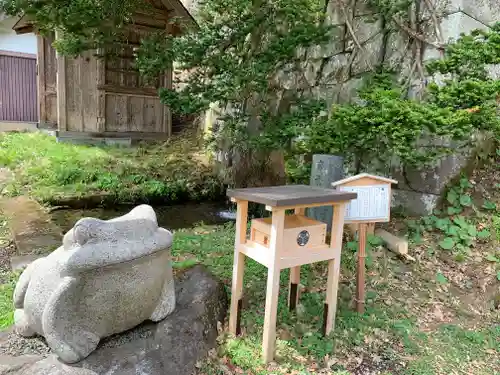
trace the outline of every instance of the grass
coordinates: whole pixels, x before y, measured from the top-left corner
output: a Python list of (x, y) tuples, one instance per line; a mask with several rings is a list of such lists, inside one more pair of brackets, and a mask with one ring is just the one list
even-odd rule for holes
[(19, 275), (11, 272), (0, 272), (0, 330), (8, 327), (13, 324), (13, 309), (12, 300), (15, 283)]
[[(266, 268), (249, 259), (246, 263), (242, 324), (243, 336), (236, 338), (224, 332), (219, 338), (219, 346), (199, 367), (198, 374), (213, 375), (245, 374), (252, 375), (287, 374), (329, 374), (344, 375), (361, 374), (402, 375), (447, 375), (460, 374), (491, 375), (500, 370), (500, 364), (494, 361), (500, 351), (500, 326), (487, 320), (473, 327), (468, 327), (460, 322), (439, 323), (430, 330), (428, 324), (434, 314), (418, 309), (437, 302), (434, 295), (439, 295), (439, 300), (446, 301), (446, 293), (428, 277), (402, 265), (400, 260), (387, 252), (377, 253), (376, 248), (372, 249), (373, 264), (368, 270), (366, 314), (360, 315), (353, 311), (351, 304), (354, 288), (355, 252), (346, 247), (343, 257), (342, 281), (339, 292), (339, 304), (335, 331), (331, 337), (323, 338), (320, 334), (324, 293), (325, 265), (319, 264), (303, 267), (302, 278), (303, 289), (297, 311), (291, 314), (286, 307), (288, 272), (282, 271), (278, 313), (276, 361), (265, 367), (261, 362), (261, 341), (263, 325), (266, 277)], [(192, 229), (176, 231), (172, 251), (175, 269), (184, 269), (198, 263), (206, 265), (226, 286), (229, 293), (231, 282), (234, 226), (201, 226)], [(12, 292), (16, 275), (3, 273), (0, 291), (0, 327), (4, 328), (12, 323)], [(414, 276), (403, 282), (399, 279), (412, 272)], [(367, 372), (352, 371), (363, 367)]]
[[(278, 313), (276, 362), (267, 367), (261, 364), (261, 342), (265, 299), (266, 269), (249, 258), (246, 262), (244, 308), (242, 318), (243, 336), (236, 338), (224, 333), (219, 339), (220, 347), (200, 369), (199, 374), (253, 374), (257, 375), (280, 374), (352, 374), (353, 368), (363, 366), (378, 374), (391, 375), (477, 374), (491, 375), (500, 370), (500, 363), (494, 362), (500, 350), (500, 326), (488, 323), (471, 328), (459, 321), (451, 323), (440, 323), (431, 329), (423, 328), (422, 319), (433, 319), (408, 308), (410, 304), (420, 304), (424, 307), (433, 302), (429, 294), (436, 293), (441, 286), (434, 282), (430, 276), (419, 281), (420, 274), (406, 281), (404, 288), (397, 282), (397, 278), (408, 273), (406, 269), (398, 269), (399, 260), (384, 252), (385, 260), (378, 258), (369, 271), (367, 308), (365, 314), (359, 315), (352, 310), (351, 302), (354, 291), (354, 275), (355, 253), (346, 248), (343, 257), (343, 274), (347, 277), (341, 285), (339, 293), (339, 307), (335, 331), (331, 338), (323, 338), (320, 334), (322, 320), (325, 268), (322, 264), (303, 267), (303, 280), (304, 288), (297, 311), (291, 314), (286, 307), (288, 271), (282, 271)], [(191, 230), (177, 231), (172, 252), (177, 264), (184, 265), (196, 262), (205, 264), (225, 283), (229, 291), (231, 282), (234, 230), (232, 226), (218, 227), (202, 227)], [(397, 298), (395, 291), (407, 289), (408, 293)]]
[(18, 275), (18, 274), (11, 272), (5, 266), (6, 262), (8, 265), (8, 260), (3, 262), (1, 258), (7, 256), (7, 247), (9, 246), (10, 236), (6, 221), (0, 210), (0, 330), (5, 328), (13, 324), (13, 307), (12, 302), (13, 292)]
[(194, 134), (186, 133), (163, 143), (144, 144), (131, 148), (86, 146), (58, 143), (55, 138), (39, 133), (10, 133), (0, 135), (0, 167), (5, 166), (13, 171), (15, 178), (6, 189), (9, 195), (29, 194), (39, 201), (55, 205), (70, 198), (86, 197), (94, 195), (104, 195), (106, 201), (124, 203), (144, 202), (167, 203), (180, 202), (188, 200), (196, 201), (221, 197), (222, 189), (210, 166), (203, 162), (200, 151), (200, 141)]
[[(263, 326), (266, 283), (266, 269), (249, 258), (246, 262), (242, 318), (243, 336), (233, 337), (224, 330), (218, 339), (218, 347), (210, 352), (208, 358), (198, 365), (197, 375), (286, 375), (369, 375), (500, 375), (500, 310), (493, 303), (500, 280), (496, 278), (499, 262), (490, 256), (499, 242), (486, 243), (471, 248), (468, 258), (458, 265), (451, 253), (440, 249), (431, 236), (422, 235), (421, 244), (412, 247), (411, 252), (418, 262), (407, 263), (371, 242), (367, 267), (367, 283), (366, 312), (361, 315), (353, 311), (352, 300), (355, 290), (356, 247), (347, 242), (343, 252), (339, 301), (335, 330), (331, 337), (323, 338), (320, 334), (327, 267), (322, 263), (302, 267), (300, 303), (295, 312), (290, 313), (286, 307), (288, 271), (282, 271), (278, 308), (276, 361), (266, 365), (261, 363), (261, 342)], [(234, 225), (208, 227), (202, 225), (191, 229), (176, 231), (172, 252), (175, 269), (184, 269), (198, 263), (206, 265), (230, 290), (233, 259)], [(29, 193), (39, 197), (43, 186), (53, 192), (59, 188), (45, 182), (55, 171), (42, 171), (37, 165), (59, 160), (35, 150), (52, 148), (53, 140), (39, 135), (10, 135), (9, 142), (14, 142), (16, 136), (30, 136), (48, 144), (19, 151), (19, 160), (11, 144), (10, 153), (0, 150), (0, 164), (7, 161), (16, 174), (16, 180), (11, 188), (23, 189), (19, 181), (33, 181)], [(123, 156), (124, 150), (63, 145), (64, 153), (75, 152), (83, 166), (92, 156), (98, 171), (109, 170), (115, 173), (129, 163)], [(0, 328), (12, 323), (12, 290), (16, 275), (5, 273), (0, 275)], [(497, 212), (487, 211), (499, 241), (500, 219)], [(130, 162), (136, 169), (142, 162), (132, 157)], [(124, 192), (134, 187), (123, 182)], [(89, 186), (103, 180), (99, 175)], [(148, 168), (157, 168), (150, 159)], [(24, 137), (19, 145), (27, 145)], [(120, 177), (125, 180), (130, 171)], [(108, 161), (101, 165), (101, 157)], [(0, 138), (0, 147), (6, 141)]]

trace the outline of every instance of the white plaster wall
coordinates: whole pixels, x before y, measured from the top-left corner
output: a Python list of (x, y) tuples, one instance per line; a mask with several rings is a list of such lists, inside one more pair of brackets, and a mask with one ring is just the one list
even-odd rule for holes
[(0, 50), (4, 50), (14, 52), (37, 54), (37, 45), (36, 36), (32, 33), (18, 35), (11, 29), (17, 20), (18, 19), (12, 18), (8, 18), (0, 22)]

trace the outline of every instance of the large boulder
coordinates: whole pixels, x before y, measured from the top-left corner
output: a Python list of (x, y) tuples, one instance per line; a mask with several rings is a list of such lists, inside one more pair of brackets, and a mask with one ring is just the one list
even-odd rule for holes
[(47, 256), (31, 263), (21, 275), (14, 292), (15, 318), (16, 333), (25, 336), (43, 335), (51, 350), (65, 362), (74, 363), (86, 357), (95, 349), (102, 338), (128, 330), (147, 320), (160, 321), (175, 309), (175, 293), (170, 252), (172, 233), (158, 226), (154, 210), (149, 205), (140, 205), (125, 215), (108, 221), (91, 218), (80, 219), (64, 237), (63, 245)]
[(103, 340), (92, 354), (80, 362), (71, 365), (61, 362), (55, 354), (46, 354), (47, 347), (39, 340), (21, 338), (13, 334), (8, 335), (3, 341), (0, 337), (0, 375), (117, 375), (189, 375), (194, 371), (196, 362), (205, 356), (216, 343), (218, 322), (223, 322), (227, 309), (227, 296), (223, 284), (217, 280), (202, 266), (197, 266), (186, 271), (175, 280), (177, 302), (175, 311), (159, 323), (146, 323), (129, 331)]

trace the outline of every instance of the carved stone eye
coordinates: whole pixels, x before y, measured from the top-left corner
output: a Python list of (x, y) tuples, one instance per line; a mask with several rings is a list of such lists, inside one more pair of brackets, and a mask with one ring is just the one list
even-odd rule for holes
[(304, 230), (300, 232), (297, 237), (297, 244), (300, 246), (305, 246), (308, 242), (310, 238), (310, 235), (308, 231), (306, 230)]

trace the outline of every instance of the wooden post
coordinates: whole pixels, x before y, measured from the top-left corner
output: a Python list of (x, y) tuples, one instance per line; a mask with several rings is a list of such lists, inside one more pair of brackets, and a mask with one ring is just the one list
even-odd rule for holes
[(270, 244), (269, 250), (271, 255), (268, 270), (266, 295), (263, 342), (263, 358), (265, 364), (272, 361), (274, 357), (276, 334), (276, 320), (279, 289), (280, 275), (280, 270), (279, 259), (283, 244), (285, 213), (285, 209), (273, 209), (272, 214), (272, 220)]
[(360, 313), (364, 313), (365, 295), (365, 269), (366, 247), (367, 227), (367, 223), (360, 223), (358, 232), (359, 236), (358, 259), (357, 276), (356, 297), (356, 301), (357, 311)]
[(97, 105), (97, 132), (101, 133), (105, 132), (106, 128), (106, 91), (102, 87), (106, 82), (106, 48), (99, 48), (97, 51), (97, 56), (96, 67), (97, 71), (96, 76), (96, 85), (98, 90)]
[[(300, 266), (290, 268), (290, 274), (289, 289), (288, 302), (289, 310), (291, 311), (295, 310), (299, 300), (299, 295), (300, 273)], [(295, 215), (305, 215), (305, 208), (295, 208)]]
[(37, 78), (38, 100), (38, 105), (39, 123), (43, 124), (47, 122), (46, 105), (46, 63), (45, 65), (46, 57), (46, 52), (45, 43), (47, 42), (44, 37), (37, 32)]
[(335, 321), (337, 306), (337, 298), (340, 273), (340, 264), (344, 221), (345, 211), (345, 204), (340, 204), (333, 207), (332, 229), (330, 243), (330, 247), (333, 253), (333, 259), (329, 260), (328, 265), (328, 271), (327, 284), (326, 299), (324, 307), (323, 326), (323, 335), (329, 335), (333, 330), (335, 325)]
[[(56, 73), (56, 77), (57, 97), (56, 95), (57, 103), (57, 129), (60, 131), (68, 131), (66, 111), (67, 111), (66, 100), (66, 60), (65, 56), (56, 51), (57, 68)], [(59, 39), (60, 35), (56, 30), (55, 35), (55, 40)]]
[(239, 251), (240, 245), (245, 243), (246, 237), (247, 220), (248, 212), (248, 201), (243, 201), (237, 200), (236, 233), (235, 238), (234, 253), (233, 272), (231, 298), (229, 329), (232, 334), (237, 335), (241, 334), (241, 315), (242, 303), (243, 283), (244, 271), (245, 255)]

